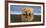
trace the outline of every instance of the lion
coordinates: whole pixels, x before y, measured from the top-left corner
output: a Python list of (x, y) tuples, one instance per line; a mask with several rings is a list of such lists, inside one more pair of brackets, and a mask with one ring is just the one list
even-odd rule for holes
[(22, 8), (22, 10), (21, 21), (32, 21), (33, 19), (33, 12), (32, 8)]

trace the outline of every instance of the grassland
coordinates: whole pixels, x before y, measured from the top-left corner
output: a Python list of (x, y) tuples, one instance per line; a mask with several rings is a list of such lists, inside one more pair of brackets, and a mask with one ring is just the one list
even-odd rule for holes
[[(11, 22), (22, 22), (21, 19), (21, 15), (11, 15)], [(41, 21), (41, 16), (39, 15), (34, 15), (34, 20), (30, 22), (36, 22)]]

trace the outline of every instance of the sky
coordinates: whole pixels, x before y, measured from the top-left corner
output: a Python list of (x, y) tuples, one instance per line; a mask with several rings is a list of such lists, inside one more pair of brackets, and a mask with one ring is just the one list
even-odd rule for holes
[(32, 8), (33, 10), (34, 15), (40, 15), (41, 13), (41, 7), (39, 6), (28, 6), (16, 5), (10, 5), (10, 13), (13, 14), (19, 14), (17, 15), (21, 14), (21, 8), (27, 8), (25, 7), (29, 8)]

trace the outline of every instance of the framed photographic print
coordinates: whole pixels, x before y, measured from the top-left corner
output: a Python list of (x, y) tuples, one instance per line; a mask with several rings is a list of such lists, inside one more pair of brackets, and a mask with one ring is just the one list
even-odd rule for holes
[(40, 3), (32, 2), (25, 2), (13, 1), (8, 1), (7, 4), (6, 10), (7, 8), (6, 13), (7, 11), (6, 16), (7, 14), (6, 18), (7, 17), (6, 21), (7, 19), (6, 23), (7, 22), (6, 24), (11, 27), (15, 27), (24, 26), (35, 26), (44, 25), (44, 3)]

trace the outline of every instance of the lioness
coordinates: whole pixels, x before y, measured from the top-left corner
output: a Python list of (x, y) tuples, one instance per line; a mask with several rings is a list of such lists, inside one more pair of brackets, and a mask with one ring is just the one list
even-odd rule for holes
[(21, 21), (32, 21), (33, 19), (33, 12), (32, 8), (23, 8), (22, 10)]

